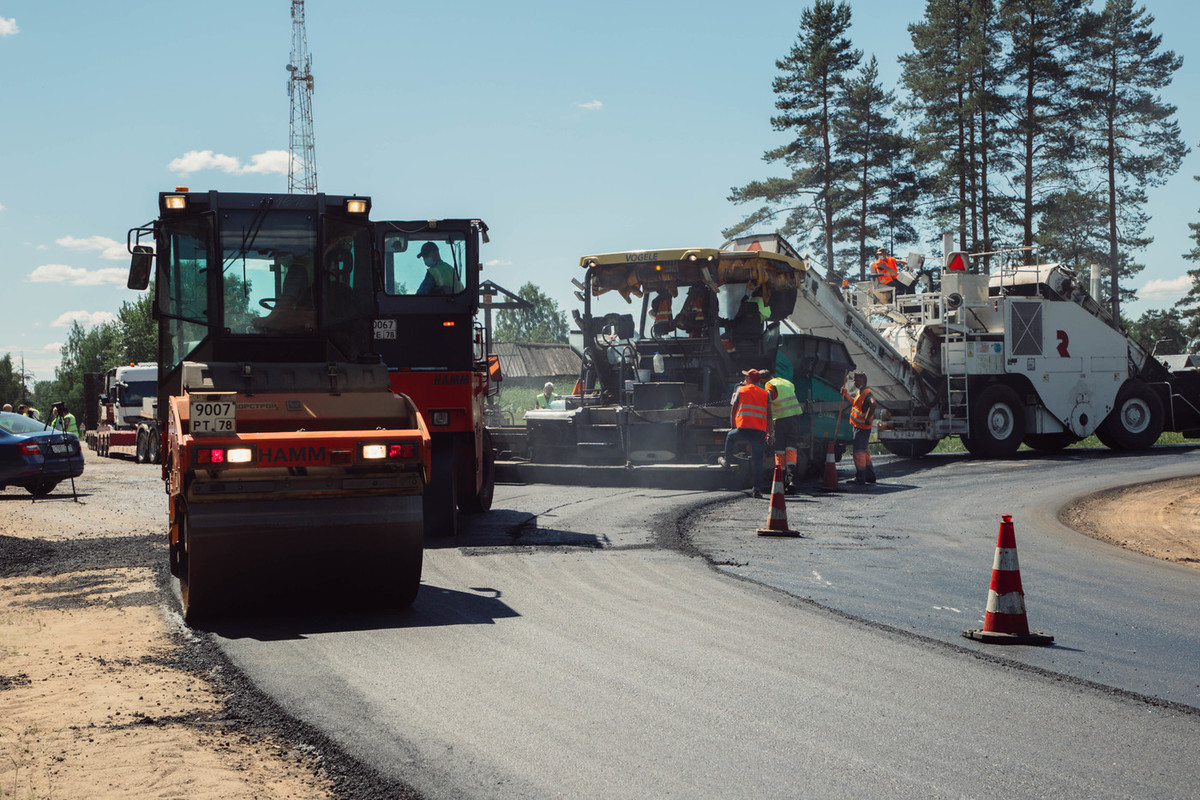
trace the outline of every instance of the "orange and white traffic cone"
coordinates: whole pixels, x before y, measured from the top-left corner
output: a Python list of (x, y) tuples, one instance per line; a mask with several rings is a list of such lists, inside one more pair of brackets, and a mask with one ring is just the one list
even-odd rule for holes
[(828, 446), (827, 456), (822, 479), (821, 489), (824, 491), (839, 491), (834, 443), (831, 441)]
[(800, 536), (799, 532), (788, 527), (784, 494), (783, 467), (777, 464), (774, 469), (772, 494), (770, 504), (770, 514), (767, 527), (758, 529), (757, 533), (761, 536), (796, 537)]
[(1016, 548), (1014, 528), (1011, 515), (1003, 515), (999, 531), (986, 609), (983, 629), (963, 631), (964, 637), (990, 644), (1017, 644), (1045, 646), (1053, 643), (1055, 637), (1038, 632), (1030, 632), (1027, 619)]

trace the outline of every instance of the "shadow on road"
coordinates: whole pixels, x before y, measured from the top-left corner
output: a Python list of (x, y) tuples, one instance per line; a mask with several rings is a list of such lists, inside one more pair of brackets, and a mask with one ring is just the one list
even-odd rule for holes
[(422, 583), (416, 600), (411, 608), (392, 611), (370, 611), (365, 600), (354, 598), (311, 597), (300, 607), (293, 605), (288, 608), (268, 608), (257, 614), (233, 616), (208, 622), (202, 627), (211, 632), (229, 639), (251, 638), (259, 641), (279, 641), (301, 639), (314, 634), (433, 627), (453, 625), (489, 625), (500, 619), (513, 618), (521, 615), (500, 599), (501, 591), (488, 587), (473, 587), (469, 593)]

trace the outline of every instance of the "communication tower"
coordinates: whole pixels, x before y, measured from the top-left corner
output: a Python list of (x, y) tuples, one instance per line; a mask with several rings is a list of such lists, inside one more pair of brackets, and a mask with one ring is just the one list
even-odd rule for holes
[(291, 60), (286, 68), (289, 72), (288, 91), (290, 102), (290, 140), (288, 182), (288, 193), (317, 194), (317, 182), (311, 101), (313, 88), (310, 57), (308, 53), (305, 27), (304, 0), (291, 0), (292, 28)]

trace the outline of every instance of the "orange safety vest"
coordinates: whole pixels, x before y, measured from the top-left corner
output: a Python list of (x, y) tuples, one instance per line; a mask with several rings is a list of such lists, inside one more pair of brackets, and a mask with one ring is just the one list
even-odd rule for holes
[(894, 257), (889, 256), (884, 258), (880, 258), (873, 263), (872, 266), (876, 273), (877, 279), (882, 285), (889, 285), (895, 280), (898, 273), (897, 263)]
[[(869, 387), (863, 387), (857, 394), (853, 402), (850, 414), (850, 421), (853, 427), (860, 429), (871, 429), (874, 416), (873, 394)], [(868, 410), (868, 401), (870, 401)]]
[(770, 400), (767, 390), (756, 385), (750, 384), (744, 384), (737, 389), (738, 408), (735, 417), (735, 427), (740, 429), (745, 428), (764, 431), (768, 431), (768, 411)]
[(654, 299), (651, 303), (651, 308), (655, 322), (670, 322), (672, 317), (671, 310), (671, 300), (670, 296), (662, 296), (664, 297)]

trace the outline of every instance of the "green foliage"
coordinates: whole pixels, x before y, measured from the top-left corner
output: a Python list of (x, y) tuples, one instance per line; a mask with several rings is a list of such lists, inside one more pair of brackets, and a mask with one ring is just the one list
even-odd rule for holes
[(23, 385), (19, 373), (19, 368), (15, 368), (11, 354), (5, 354), (0, 360), (0, 404), (10, 403), (15, 410), (17, 404), (24, 401), (22, 394)]
[(854, 167), (838, 147), (834, 121), (849, 73), (860, 61), (862, 52), (853, 49), (846, 35), (850, 27), (850, 5), (829, 0), (817, 0), (802, 12), (800, 32), (788, 55), (775, 63), (781, 74), (772, 82), (779, 114), (770, 120), (775, 130), (788, 134), (790, 141), (764, 154), (765, 162), (782, 162), (790, 171), (790, 177), (754, 181), (740, 188), (732, 188), (729, 199), (736, 203), (760, 202), (764, 204), (723, 234), (729, 238), (781, 213), (787, 213), (779, 232), (788, 237), (802, 237), (823, 249), (829, 275), (839, 274), (834, 265), (835, 219), (845, 212), (846, 196), (841, 192)]
[(493, 333), (493, 340), (506, 342), (567, 343), (569, 324), (565, 312), (560, 310), (557, 302), (547, 296), (533, 282), (527, 282), (517, 292), (518, 296), (530, 303), (531, 308), (499, 311)]
[(1136, 321), (1125, 321), (1125, 327), (1128, 333), (1148, 351), (1158, 355), (1172, 355), (1184, 353), (1188, 340), (1183, 321), (1178, 310), (1173, 308), (1166, 310), (1148, 310)]
[[(1184, 352), (1197, 352), (1200, 348), (1200, 222), (1187, 224), (1191, 232), (1190, 236), (1197, 244), (1189, 252), (1183, 255), (1184, 258), (1198, 264), (1197, 268), (1187, 271), (1192, 283), (1186, 295), (1176, 304), (1175, 309), (1179, 311), (1185, 334), (1189, 338)], [(1200, 176), (1194, 176), (1195, 180), (1200, 180)]]

